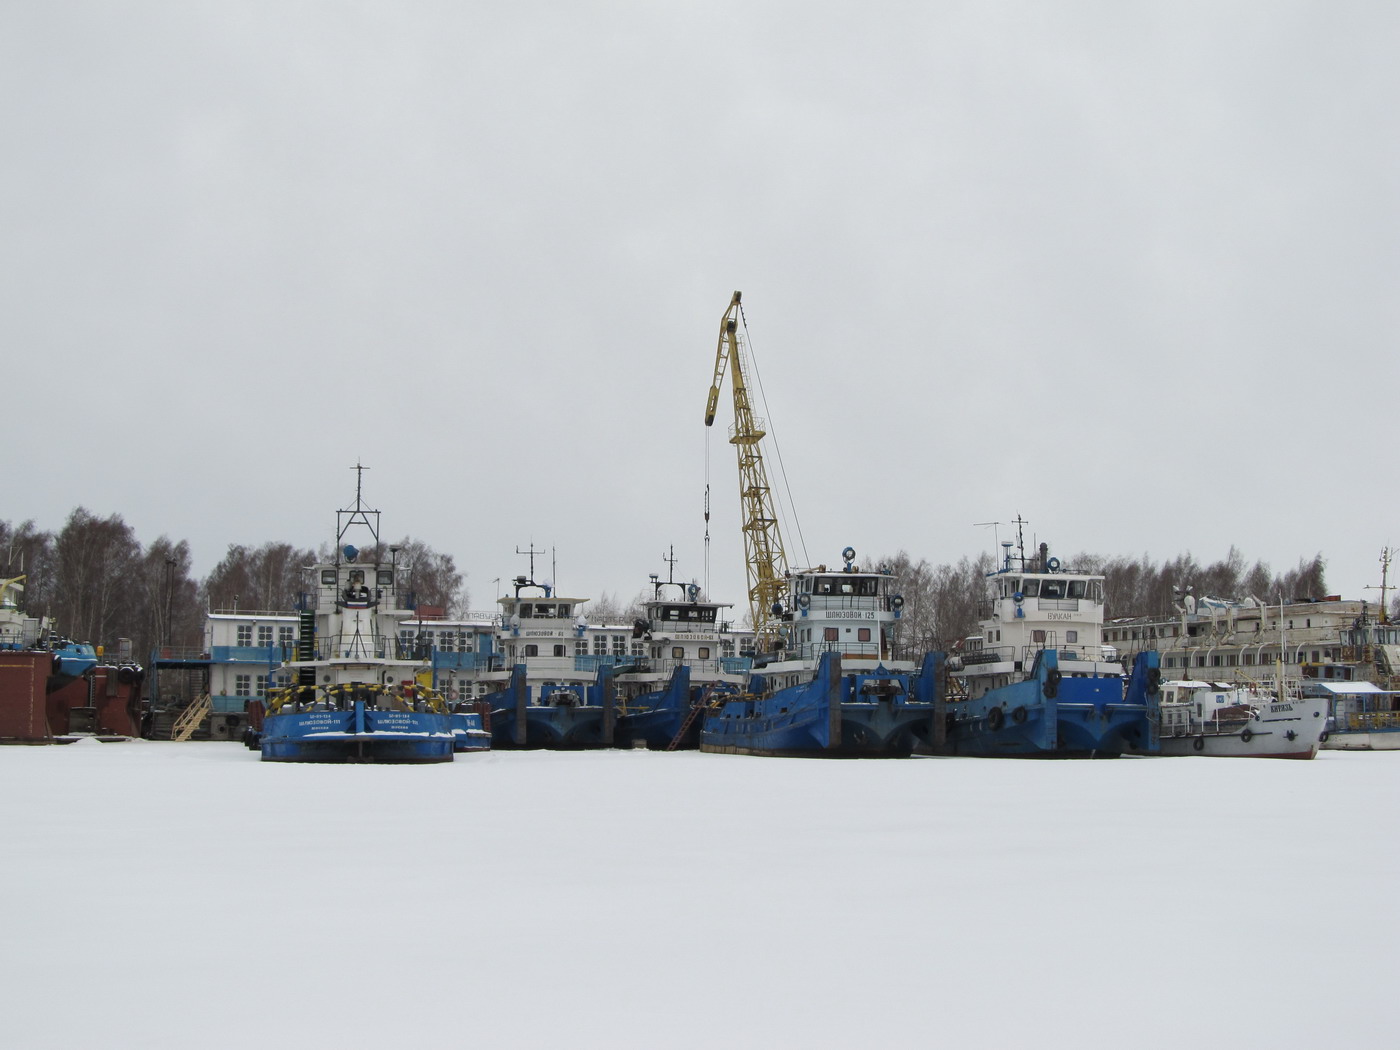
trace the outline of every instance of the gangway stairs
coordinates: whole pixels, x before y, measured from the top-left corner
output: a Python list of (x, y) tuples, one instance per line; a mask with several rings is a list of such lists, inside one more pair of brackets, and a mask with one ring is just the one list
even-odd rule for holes
[(188, 706), (176, 719), (171, 730), (171, 740), (177, 742), (188, 741), (212, 711), (212, 699), (210, 694), (205, 693)]

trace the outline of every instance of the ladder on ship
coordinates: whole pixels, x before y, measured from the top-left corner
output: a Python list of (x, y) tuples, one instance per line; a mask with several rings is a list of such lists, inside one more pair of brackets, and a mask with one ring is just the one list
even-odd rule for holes
[(212, 711), (212, 699), (210, 694), (205, 693), (188, 706), (176, 719), (171, 730), (171, 740), (177, 742), (188, 741)]
[(712, 683), (696, 702), (692, 704), (676, 733), (665, 749), (667, 751), (673, 751), (677, 749), (700, 714), (709, 707), (716, 687)]

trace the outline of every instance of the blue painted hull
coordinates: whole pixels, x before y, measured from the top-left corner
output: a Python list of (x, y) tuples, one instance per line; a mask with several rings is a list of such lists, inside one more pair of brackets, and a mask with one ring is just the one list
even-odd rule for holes
[[(691, 668), (682, 664), (676, 668), (665, 689), (637, 697), (628, 704), (628, 709), (618, 717), (615, 735), (616, 747), (633, 747), (643, 744), (651, 750), (666, 750), (676, 741), (675, 750), (692, 750), (699, 747), (701, 729), (706, 714), (702, 712), (685, 725), (691, 713), (692, 705), (717, 699), (715, 694), (706, 695), (709, 687), (691, 685)], [(677, 740), (684, 726), (684, 736)]]
[(481, 710), (456, 711), (449, 716), (449, 725), (453, 738), (453, 751), (457, 753), (489, 750), (491, 745), (491, 733), (484, 727), (485, 717)]
[(581, 689), (583, 703), (532, 703), (534, 686), (529, 684), (524, 665), (516, 665), (507, 688), (484, 698), (491, 710), (491, 744), (493, 748), (552, 749), (569, 750), (612, 747), (614, 723), (612, 708), (603, 706), (603, 698), (611, 698), (612, 668), (600, 668), (596, 682)]
[(604, 738), (604, 713), (602, 707), (530, 705), (525, 708), (524, 733), (520, 732), (516, 709), (511, 706), (493, 707), (491, 745), (496, 748), (571, 749), (597, 748), (611, 746)]
[(944, 739), (940, 753), (978, 757), (1114, 757), (1127, 754), (1146, 755), (1159, 753), (1156, 712), (1157, 652), (1140, 653), (1125, 687), (1122, 677), (1059, 677), (1057, 657), (1053, 650), (1042, 653), (1030, 678), (992, 691), (973, 700), (944, 703)]
[(359, 700), (351, 710), (330, 710), (270, 715), (265, 718), (259, 741), (262, 761), (338, 763), (428, 763), (452, 761), (456, 737), (453, 720), (461, 716), (423, 712), (367, 710)]
[(770, 756), (817, 757), (900, 757), (931, 750), (936, 705), (933, 690), (941, 654), (930, 655), (918, 675), (889, 673), (880, 668), (844, 673), (839, 656), (825, 653), (811, 681), (762, 696), (762, 675), (753, 676), (750, 693), (725, 702), (718, 711), (707, 716), (700, 737), (701, 751)]

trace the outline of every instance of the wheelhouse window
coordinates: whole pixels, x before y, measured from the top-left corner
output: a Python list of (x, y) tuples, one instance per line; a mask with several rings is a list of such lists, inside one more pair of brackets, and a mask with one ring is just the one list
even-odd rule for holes
[(1037, 579), (1025, 579), (1021, 593), (1026, 597), (1039, 597), (1041, 581)]
[(329, 586), (335, 586), (337, 583), (337, 573), (335, 569), (322, 569), (321, 578), (322, 585)]

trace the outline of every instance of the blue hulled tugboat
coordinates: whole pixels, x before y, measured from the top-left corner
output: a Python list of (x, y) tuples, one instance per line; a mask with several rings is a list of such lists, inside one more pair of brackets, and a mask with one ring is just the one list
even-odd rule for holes
[[(391, 552), (386, 562), (379, 541), (379, 512), (364, 505), (358, 480), (354, 506), (337, 512), (337, 540), (334, 561), (312, 565), (313, 589), (303, 597), (295, 659), (281, 666), (286, 685), (270, 694), (261, 732), (246, 738), (249, 746), (258, 748), (264, 761), (313, 762), (428, 763), (452, 761), (454, 751), (486, 750), (490, 739), (479, 712), (466, 703), (454, 711), (442, 694), (431, 687), (431, 663), (398, 637), (398, 624), (414, 616)], [(348, 541), (352, 528), (366, 531), (371, 547), (363, 553)]]
[(701, 600), (699, 585), (651, 576), (653, 594), (633, 628), (633, 636), (644, 641), (648, 652), (642, 664), (617, 676), (619, 706), (615, 739), (617, 746), (672, 750), (696, 748), (705, 712), (716, 709), (723, 698), (741, 691), (752, 660), (739, 649), (752, 647), (752, 632), (735, 632), (726, 617), (732, 605)]
[(884, 569), (862, 570), (855, 564), (855, 551), (848, 547), (843, 553), (844, 567), (833, 571), (823, 566), (790, 574), (786, 580), (787, 593), (776, 609), (778, 641), (776, 650), (758, 657), (742, 693), (726, 698), (705, 719), (700, 738), (701, 751), (757, 755), (899, 757), (932, 750), (936, 690), (943, 654), (928, 654), (919, 665), (899, 652), (895, 633), (904, 606), (893, 575)]
[(949, 655), (940, 752), (956, 755), (1098, 757), (1158, 753), (1158, 698), (1161, 677), (1156, 650), (1140, 652), (1127, 674), (1114, 649), (1103, 644), (1104, 576), (1065, 568), (1042, 542), (1036, 555), (1027, 559), (1023, 547), (1005, 541), (1001, 567), (988, 575), (980, 634), (962, 640)]
[(483, 673), (481, 681), (498, 681), (501, 687), (482, 698), (490, 706), (493, 747), (512, 748), (579, 749), (612, 747), (616, 713), (612, 698), (612, 679), (620, 664), (614, 657), (588, 655), (586, 640), (588, 624), (581, 609), (588, 599), (559, 597), (550, 584), (535, 583), (532, 547), (530, 576), (515, 577), (513, 595), (501, 598), (501, 646), (508, 671)]

